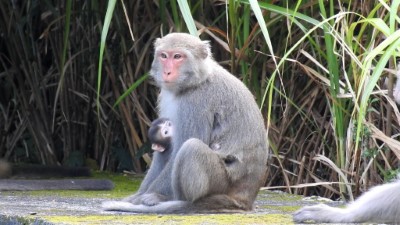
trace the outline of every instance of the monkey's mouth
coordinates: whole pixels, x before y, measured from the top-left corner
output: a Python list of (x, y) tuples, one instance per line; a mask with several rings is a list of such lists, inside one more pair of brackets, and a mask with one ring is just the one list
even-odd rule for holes
[(173, 81), (163, 81), (164, 84), (175, 84), (177, 82)]
[(166, 81), (164, 81), (163, 84), (164, 87), (168, 89), (175, 89), (176, 85), (176, 82)]

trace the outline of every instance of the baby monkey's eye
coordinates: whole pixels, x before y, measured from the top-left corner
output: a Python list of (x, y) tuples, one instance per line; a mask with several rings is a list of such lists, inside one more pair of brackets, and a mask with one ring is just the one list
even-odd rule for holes
[(166, 53), (162, 53), (161, 52), (160, 57), (166, 59), (167, 58), (167, 54)]
[(174, 59), (178, 59), (182, 58), (181, 54), (175, 54), (174, 57)]

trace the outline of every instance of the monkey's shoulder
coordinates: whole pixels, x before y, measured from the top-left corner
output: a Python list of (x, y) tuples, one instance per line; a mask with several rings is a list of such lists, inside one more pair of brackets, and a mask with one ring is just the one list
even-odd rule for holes
[[(221, 66), (217, 65), (212, 71), (209, 77), (209, 85), (208, 83), (209, 88), (215, 89), (216, 93), (221, 92), (226, 95), (235, 94), (243, 94), (247, 97), (252, 96), (251, 92), (249, 90), (241, 80), (236, 76), (225, 69)], [(238, 97), (240, 96), (235, 96)]]

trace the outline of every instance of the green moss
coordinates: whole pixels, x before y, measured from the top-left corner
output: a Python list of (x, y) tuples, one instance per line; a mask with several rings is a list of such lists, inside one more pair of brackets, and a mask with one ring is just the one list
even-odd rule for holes
[(294, 201), (298, 201), (302, 200), (303, 197), (298, 195), (292, 195), (282, 192), (276, 192), (265, 190), (261, 190), (258, 195), (258, 199), (260, 200), (273, 201), (280, 201), (287, 202)]
[(266, 205), (261, 207), (264, 209), (268, 209), (270, 210), (281, 211), (283, 213), (292, 213), (297, 210), (301, 208), (301, 206), (297, 206), (285, 205), (281, 206), (273, 205)]
[[(292, 206), (291, 203), (302, 199), (298, 196), (288, 195), (283, 193), (267, 191), (264, 190), (259, 192), (258, 201), (266, 203), (260, 203), (258, 207), (262, 207), (259, 213), (241, 214), (222, 214), (200, 215), (155, 215), (133, 214), (112, 215), (106, 214), (98, 215), (76, 216), (41, 216), (40, 218), (47, 222), (56, 224), (60, 223), (67, 224), (130, 224), (293, 224), (291, 213), (298, 209), (300, 206)], [(119, 174), (119, 175), (107, 173), (94, 173), (95, 178), (109, 179), (113, 181), (115, 185), (114, 190), (110, 191), (35, 191), (29, 192), (29, 195), (48, 195), (68, 197), (97, 198), (122, 198), (128, 196), (137, 191), (139, 187), (143, 177), (132, 177)], [(33, 215), (30, 219), (35, 218)], [(281, 204), (285, 201), (285, 205)], [(287, 205), (288, 201), (290, 205)]]
[(246, 214), (213, 214), (209, 215), (113, 215), (91, 216), (60, 216), (44, 217), (47, 221), (55, 223), (78, 224), (154, 224), (224, 224), (293, 224), (292, 219), (290, 215), (268, 214), (269, 215)]

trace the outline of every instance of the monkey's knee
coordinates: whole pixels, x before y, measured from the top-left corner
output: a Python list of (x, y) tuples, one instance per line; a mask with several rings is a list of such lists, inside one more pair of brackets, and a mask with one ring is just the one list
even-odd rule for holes
[(189, 139), (181, 147), (175, 160), (172, 178), (175, 198), (182, 200), (193, 201), (205, 196), (213, 194), (222, 194), (227, 192), (228, 184), (228, 179), (225, 167), (224, 159), (211, 150), (208, 145), (197, 139)]
[[(189, 167), (193, 165), (203, 167), (203, 165), (198, 165), (201, 163), (217, 162), (221, 161), (219, 157), (209, 148), (210, 147), (200, 140), (195, 138), (191, 138), (184, 142), (179, 151), (176, 158), (176, 164), (179, 166), (185, 167)], [(201, 169), (203, 168), (197, 168), (197, 170)]]

